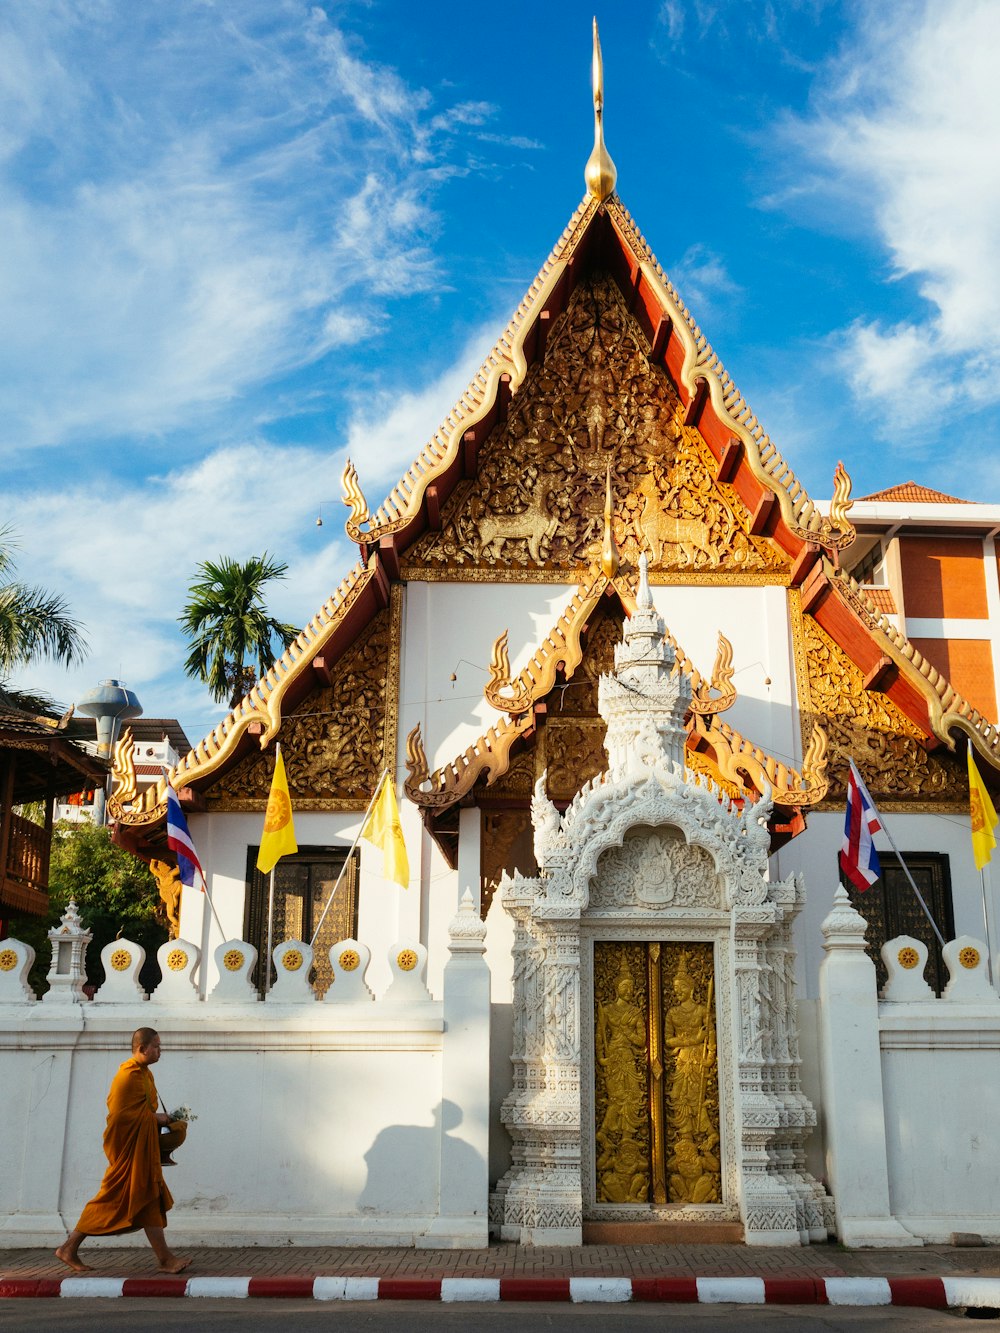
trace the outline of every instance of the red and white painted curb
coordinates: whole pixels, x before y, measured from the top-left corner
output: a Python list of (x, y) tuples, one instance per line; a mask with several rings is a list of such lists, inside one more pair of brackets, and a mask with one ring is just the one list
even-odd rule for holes
[(692, 1277), (633, 1278), (617, 1277), (394, 1278), (333, 1276), (241, 1277), (112, 1277), (24, 1278), (0, 1276), (0, 1298), (117, 1298), (121, 1297), (288, 1298), (336, 1301), (411, 1300), (478, 1303), (503, 1301), (630, 1302), (869, 1306), (891, 1305), (930, 1308), (1000, 1308), (1000, 1278), (966, 1277), (830, 1277), (826, 1278)]

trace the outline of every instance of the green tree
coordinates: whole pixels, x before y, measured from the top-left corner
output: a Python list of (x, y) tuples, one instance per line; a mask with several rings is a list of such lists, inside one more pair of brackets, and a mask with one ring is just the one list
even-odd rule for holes
[(48, 988), (43, 981), (51, 963), (47, 933), (58, 924), (71, 898), (75, 900), (82, 919), (94, 935), (87, 951), (87, 980), (98, 986), (105, 980), (99, 957), (104, 946), (122, 935), (145, 948), (147, 957), (141, 980), (148, 989), (157, 979), (155, 950), (169, 937), (156, 884), (148, 867), (130, 853), (112, 843), (110, 829), (85, 822), (62, 821), (55, 826), (51, 854), (49, 891), (50, 907), (47, 919), (21, 918), (11, 923), (10, 934), (33, 946), (37, 955), (30, 981), (37, 994)]
[(242, 563), (225, 557), (198, 565), (195, 580), (189, 587), (190, 599), (178, 621), (192, 643), (185, 665), (186, 674), (206, 682), (213, 697), (220, 702), (229, 698), (229, 706), (234, 708), (260, 675), (266, 672), (277, 653), (288, 647), (298, 634), (298, 628), (269, 616), (263, 597), (264, 587), (273, 580), (284, 578), (288, 565), (271, 560), (267, 553)]
[[(86, 654), (87, 645), (79, 623), (70, 615), (67, 603), (61, 596), (13, 579), (16, 566), (14, 554), (18, 547), (11, 528), (0, 526), (0, 683), (14, 671), (40, 659), (54, 660), (68, 666), (82, 660)], [(16, 696), (7, 691), (15, 702)]]

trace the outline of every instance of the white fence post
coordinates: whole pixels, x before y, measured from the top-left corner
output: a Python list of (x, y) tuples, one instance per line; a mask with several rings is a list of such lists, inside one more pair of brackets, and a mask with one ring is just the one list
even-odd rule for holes
[(431, 1248), (485, 1247), (488, 1243), (488, 1191), (490, 1051), (490, 973), (484, 957), (486, 929), (470, 892), (466, 889), (458, 913), (449, 926), (451, 956), (444, 970), (442, 1071), (439, 1122), (440, 1144), (440, 1194), (438, 1219), (416, 1245)]
[(828, 1182), (834, 1201), (838, 1239), (845, 1245), (863, 1247), (897, 1247), (922, 1245), (890, 1213), (883, 1088), (875, 968), (865, 951), (865, 921), (854, 909), (845, 890), (838, 885), (832, 910), (822, 924), (825, 956), (820, 968), (819, 1030)]

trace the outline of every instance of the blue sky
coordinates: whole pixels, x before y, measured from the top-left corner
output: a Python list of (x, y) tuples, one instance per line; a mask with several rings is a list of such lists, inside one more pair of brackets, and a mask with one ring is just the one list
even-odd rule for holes
[[(464, 388), (578, 203), (591, 142), (590, 4), (513, 2), (489, 12), (446, 1), (416, 10), (395, 0), (316, 4), (290, 0), (14, 0), (0, 11), (0, 442), (5, 487), (0, 519), (19, 530), (19, 576), (64, 592), (87, 628), (92, 654), (77, 671), (39, 665), (20, 679), (69, 702), (106, 675), (124, 676), (151, 715), (178, 715), (195, 742), (222, 711), (182, 671), (184, 647), (175, 623), (197, 561), (269, 551), (291, 566), (271, 605), (279, 617), (302, 624), (331, 592), (355, 555), (343, 536), (339, 476), (350, 453), (373, 504), (392, 485)], [(995, 73), (1000, 7), (994, 0), (912, 2), (621, 0), (599, 16), (604, 50), (607, 142), (618, 169), (618, 191), (760, 419), (815, 498), (828, 497), (837, 458), (844, 457), (860, 495), (911, 477), (964, 497), (1000, 500), (996, 413), (1000, 392), (1000, 95)]]

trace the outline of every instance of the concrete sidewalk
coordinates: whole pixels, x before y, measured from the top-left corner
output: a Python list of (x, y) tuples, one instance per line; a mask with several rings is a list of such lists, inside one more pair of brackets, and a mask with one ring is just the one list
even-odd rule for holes
[(311, 1297), (322, 1300), (418, 1299), (439, 1300), (709, 1301), (731, 1303), (889, 1304), (1000, 1307), (1000, 1248), (923, 1247), (919, 1249), (847, 1251), (833, 1244), (768, 1250), (737, 1245), (594, 1245), (568, 1249), (538, 1249), (498, 1243), (485, 1250), (452, 1251), (354, 1248), (175, 1248), (193, 1263), (181, 1277), (160, 1276), (148, 1247), (127, 1248), (95, 1239), (82, 1252), (94, 1272), (74, 1277), (46, 1250), (0, 1250), (0, 1296), (150, 1296)]

